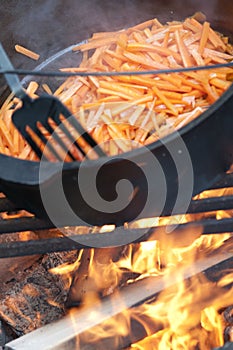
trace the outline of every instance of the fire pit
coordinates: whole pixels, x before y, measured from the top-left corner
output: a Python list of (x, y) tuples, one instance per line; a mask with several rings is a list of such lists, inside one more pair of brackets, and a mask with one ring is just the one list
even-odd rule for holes
[[(48, 218), (39, 218), (19, 204), (4, 197), (0, 198), (1, 219), (0, 232), (3, 238), (0, 248), (0, 256), (3, 260), (11, 258), (20, 259), (20, 268), (23, 272), (21, 282), (19, 275), (13, 272), (10, 279), (6, 278), (0, 304), (0, 317), (13, 331), (15, 340), (9, 339), (2, 344), (7, 349), (67, 349), (124, 349), (209, 349), (217, 348), (232, 339), (231, 305), (232, 263), (232, 239), (231, 234), (233, 223), (232, 175), (222, 166), (220, 180), (213, 185), (207, 174), (202, 189), (211, 190), (193, 198), (187, 210), (177, 209), (170, 218), (168, 209), (162, 217), (142, 220), (120, 226), (102, 227), (75, 227), (74, 223), (68, 222), (62, 234)], [(62, 3), (47, 0), (28, 9), (26, 4), (11, 6), (11, 2), (2, 3), (2, 15), (8, 29), (2, 35), (3, 44), (11, 55), (15, 67), (25, 66), (25, 59), (14, 53), (12, 42), (25, 44), (41, 54), (42, 60), (63, 48), (89, 37), (94, 31), (117, 30), (155, 16), (162, 21), (181, 20), (197, 11), (203, 11), (210, 22), (227, 35), (233, 32), (229, 26), (232, 9), (228, 1), (216, 1), (211, 5), (206, 1), (189, 1), (189, 6), (184, 6), (182, 2), (164, 1), (163, 6), (150, 1), (139, 1), (119, 3), (69, 1), (65, 12)], [(89, 249), (94, 235), (104, 239), (103, 248)], [(121, 243), (127, 234), (132, 244), (121, 247)], [(54, 284), (50, 294), (42, 287)], [(36, 64), (29, 60), (26, 68), (34, 68)], [(2, 84), (1, 95), (4, 100), (5, 88)], [(38, 310), (29, 304), (36, 303)], [(224, 349), (233, 347), (226, 343)], [(24, 256), (30, 256), (27, 264)], [(40, 293), (46, 293), (42, 299)], [(27, 313), (31, 307), (32, 313)], [(28, 19), (26, 24), (25, 13)]]
[[(163, 224), (177, 217), (161, 218), (159, 225), (154, 226), (139, 240), (145, 243), (136, 242), (128, 247), (82, 250), (79, 244), (67, 237), (58, 237), (56, 231), (43, 230), (51, 225), (24, 212), (24, 217), (11, 218), (10, 211), (18, 209), (4, 197), (2, 201), (2, 212), (9, 211), (0, 222), (2, 237), (8, 232), (8, 242), (1, 244), (1, 257), (17, 257), (34, 254), (43, 254), (55, 251), (66, 251), (63, 256), (55, 256), (51, 253), (42, 261), (43, 275), (47, 273), (46, 282), (42, 279), (39, 290), (43, 289), (48, 282), (54, 284), (49, 297), (50, 301), (46, 308), (42, 299), (39, 311), (41, 315), (36, 322), (33, 318), (25, 329), (23, 325), (25, 321), (19, 323), (20, 317), (16, 322), (19, 334), (19, 327), (28, 334), (6, 344), (6, 349), (37, 348), (67, 348), (75, 349), (111, 347), (113, 349), (120, 349), (128, 347), (147, 348), (152, 341), (157, 345), (156, 334), (161, 334), (168, 321), (155, 317), (164, 303), (163, 297), (172, 309), (171, 313), (184, 310), (189, 307), (199, 310), (190, 324), (203, 327), (199, 337), (204, 337), (206, 344), (204, 348), (211, 349), (223, 341), (225, 328), (225, 341), (231, 340), (231, 311), (226, 308), (231, 305), (232, 237), (224, 233), (232, 230), (232, 198), (229, 194), (233, 186), (232, 175), (228, 174), (214, 188), (191, 201), (187, 221), (178, 225), (171, 235), (167, 233), (168, 226)], [(26, 307), (29, 296), (37, 304), (37, 298), (42, 298), (32, 294), (37, 284), (40, 265), (31, 271), (23, 264), (20, 268), (29, 272), (21, 273), (22, 281), (9, 281), (10, 291), (3, 287), (7, 293), (0, 304), (0, 310), (3, 320), (15, 328), (15, 321), (13, 317), (16, 307), (22, 315), (22, 320), (30, 318), (30, 306)], [(134, 231), (143, 230), (147, 222), (139, 222), (135, 227), (116, 229), (112, 232), (101, 234), (110, 235), (134, 234)], [(11, 241), (9, 232), (18, 230), (27, 232), (35, 230), (37, 234), (22, 241)], [(179, 309), (173, 310), (176, 298), (183, 300), (188, 291), (193, 292), (192, 298)], [(61, 320), (28, 333), (30, 329), (57, 319)], [(71, 311), (63, 318), (64, 310), (58, 309), (63, 303)], [(67, 228), (67, 232), (75, 233), (77, 229)], [(119, 323), (126, 325), (121, 331), (118, 327)], [(97, 234), (93, 232), (85, 233), (87, 240), (89, 235)], [(55, 276), (62, 276), (61, 280), (54, 279)], [(127, 334), (129, 323), (132, 330)], [(97, 297), (96, 292), (101, 296), (101, 302)], [(101, 282), (101, 274), (106, 277)], [(201, 293), (197, 286), (204, 289)], [(192, 326), (183, 326), (185, 330)], [(44, 316), (45, 311), (50, 317)], [(47, 264), (49, 270), (44, 269)], [(82, 228), (80, 232), (88, 229)], [(22, 297), (24, 306), (22, 310)], [(71, 254), (66, 252), (71, 249)], [(51, 301), (51, 295), (55, 300)], [(203, 345), (199, 344), (201, 350)], [(150, 220), (147, 225), (151, 225)], [(45, 288), (43, 293), (47, 293)], [(199, 326), (199, 316), (201, 321)]]

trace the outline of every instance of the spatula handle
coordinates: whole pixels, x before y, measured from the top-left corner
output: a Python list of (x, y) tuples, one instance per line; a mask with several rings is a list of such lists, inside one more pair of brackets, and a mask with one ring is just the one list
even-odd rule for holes
[[(4, 74), (4, 76), (11, 90), (15, 95), (16, 96), (21, 99), (26, 97), (26, 94), (23, 88), (17, 75), (15, 74)], [(14, 68), (2, 45), (0, 42), (0, 67), (5, 70), (13, 70)]]

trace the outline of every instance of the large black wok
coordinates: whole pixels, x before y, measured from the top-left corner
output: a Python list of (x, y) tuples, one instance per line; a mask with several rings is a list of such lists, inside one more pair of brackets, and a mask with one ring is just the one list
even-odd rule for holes
[[(120, 224), (139, 218), (170, 214), (186, 210), (192, 196), (209, 187), (229, 169), (233, 160), (233, 85), (225, 94), (201, 116), (180, 130), (179, 134), (174, 133), (159, 141), (148, 146), (111, 159), (106, 157), (93, 161), (87, 161), (81, 165), (77, 162), (63, 164), (55, 163), (26, 161), (0, 155), (0, 185), (3, 192), (20, 207), (34, 213), (39, 217), (48, 217), (58, 225), (84, 224), (99, 225), (110, 223)], [(233, 34), (233, 3), (229, 1), (186, 1), (184, 6), (184, 1), (122, 1), (116, 2), (102, 1), (100, 6), (97, 1), (70, 1), (64, 5), (63, 1), (41, 1), (43, 8), (36, 4), (29, 8), (27, 14), (18, 7), (13, 7), (13, 1), (6, 2), (8, 7), (1, 15), (8, 17), (10, 4), (17, 18), (25, 16), (29, 18), (37, 11), (37, 17), (33, 18), (34, 30), (27, 33), (32, 43), (33, 36), (39, 36), (40, 32), (47, 30), (47, 35), (38, 44), (38, 51), (42, 53), (44, 48), (44, 55), (53, 54), (57, 46), (58, 34), (63, 27), (59, 50), (88, 37), (93, 32), (103, 30), (113, 30), (129, 26), (150, 18), (156, 17), (162, 21), (181, 19), (191, 15), (196, 11), (203, 11), (214, 28), (228, 35)], [(43, 66), (49, 68), (53, 67), (66, 56), (62, 55), (59, 59)], [(10, 35), (14, 37), (13, 29), (17, 38), (18, 29), (13, 26), (9, 27)], [(7, 46), (7, 37), (2, 37), (3, 45)], [(54, 14), (54, 23), (51, 19), (51, 11), (57, 10)], [(13, 56), (14, 66), (21, 66)], [(98, 20), (98, 15), (102, 16), (104, 20)], [(56, 40), (52, 37), (55, 30)], [(24, 21), (26, 27), (30, 22)], [(41, 13), (41, 18), (38, 12), (38, 6)], [(0, 7), (4, 7), (3, 1)], [(46, 7), (48, 11), (46, 18)]]

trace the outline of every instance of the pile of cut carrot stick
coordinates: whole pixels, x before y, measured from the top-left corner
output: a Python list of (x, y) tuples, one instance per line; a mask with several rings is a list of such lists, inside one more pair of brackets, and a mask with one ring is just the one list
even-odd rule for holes
[[(106, 32), (96, 33), (85, 43), (74, 47), (74, 51), (82, 52), (82, 61), (79, 67), (65, 67), (62, 71), (113, 72), (129, 72), (128, 75), (74, 77), (70, 77), (53, 92), (46, 83), (41, 87), (48, 93), (53, 94), (59, 98), (81, 122), (108, 155), (116, 155), (153, 142), (175, 130), (179, 129), (199, 116), (227, 90), (231, 84), (229, 77), (232, 76), (233, 68), (223, 67), (216, 69), (160, 74), (149, 74), (138, 75), (129, 73), (133, 71), (155, 70), (210, 65), (229, 62), (233, 59), (233, 51), (229, 38), (213, 30), (209, 22), (205, 21), (201, 23), (194, 16), (181, 21), (175, 21), (162, 24), (156, 18), (139, 24), (133, 27), (115, 32)], [(10, 95), (1, 108), (0, 113), (0, 152), (21, 158), (36, 159), (35, 154), (21, 137), (11, 123), (11, 112), (20, 105), (20, 101)], [(27, 91), (30, 96), (36, 98), (38, 86), (37, 82), (30, 82)]]

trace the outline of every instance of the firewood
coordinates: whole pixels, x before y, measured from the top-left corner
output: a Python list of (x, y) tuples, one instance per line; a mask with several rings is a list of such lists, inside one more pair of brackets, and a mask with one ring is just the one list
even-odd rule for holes
[(118, 282), (112, 280), (113, 274), (113, 270), (109, 275), (107, 279), (101, 280), (101, 286), (97, 284), (99, 279), (91, 276), (89, 269), (90, 261), (92, 261), (92, 266), (91, 268), (95, 270), (95, 275), (103, 276), (102, 272), (106, 271), (106, 270), (110, 271), (108, 268), (112, 261), (122, 254), (124, 247), (116, 247), (112, 248), (100, 248), (91, 250), (85, 250), (83, 253), (80, 265), (77, 271), (74, 272), (74, 276), (68, 296), (66, 306), (80, 305), (82, 303), (87, 301), (87, 298), (94, 297), (95, 295), (99, 295), (103, 296), (108, 294), (113, 291), (115, 284), (118, 285)]
[(2, 284), (0, 294), (0, 316), (6, 323), (10, 325), (16, 334), (20, 335), (25, 334), (35, 329), (60, 318), (65, 314), (64, 304), (68, 293), (68, 285), (64, 280), (63, 276), (51, 274), (50, 269), (68, 261), (73, 263), (77, 257), (77, 251), (72, 252), (54, 253), (46, 255), (37, 261), (30, 267), (23, 270), (16, 275), (12, 281)]
[[(1, 283), (5, 283), (11, 280), (12, 279), (14, 279), (17, 274), (24, 269), (29, 268), (34, 262), (40, 258), (40, 255), (34, 255), (32, 256), (27, 256), (12, 258), (4, 258), (0, 259), (0, 277)], [(19, 233), (16, 233), (12, 234), (5, 234), (0, 236), (0, 244), (6, 242), (10, 242), (15, 241), (22, 240), (23, 236)], [(37, 239), (36, 235), (32, 232), (27, 232), (27, 235), (26, 233), (28, 239)]]
[[(72, 313), (72, 317), (69, 315), (58, 321), (35, 331), (7, 344), (10, 348), (20, 348), (37, 350), (41, 349), (41, 344), (44, 344), (44, 350), (53, 348), (82, 349), (113, 349), (117, 350), (129, 347), (131, 342), (139, 341), (144, 335), (143, 330), (136, 327), (135, 333), (129, 337), (120, 335), (120, 345), (117, 339), (122, 329), (121, 327), (114, 327), (114, 333), (110, 334), (108, 327), (107, 338), (100, 330), (105, 329), (106, 322), (113, 320), (113, 326), (117, 324), (122, 325), (123, 320), (127, 322), (127, 318), (125, 318), (125, 310), (136, 307), (155, 298), (160, 292), (166, 288), (173, 288), (177, 283), (176, 275), (177, 271), (181, 272), (184, 280), (188, 279), (195, 275), (205, 272), (209, 269), (223, 262), (232, 261), (232, 253), (226, 251), (212, 256), (206, 257), (197, 261), (191, 266), (176, 268), (176, 273), (171, 274), (170, 279), (165, 282), (164, 276), (151, 276), (128, 285), (123, 288), (114, 295), (105, 297), (101, 303), (94, 304), (87, 307), (74, 309)], [(160, 329), (160, 324), (155, 324), (156, 330), (149, 329), (153, 332)], [(94, 342), (98, 338), (98, 343)], [(208, 304), (211, 302), (208, 298)], [(51, 342), (48, 343), (48, 337)]]

